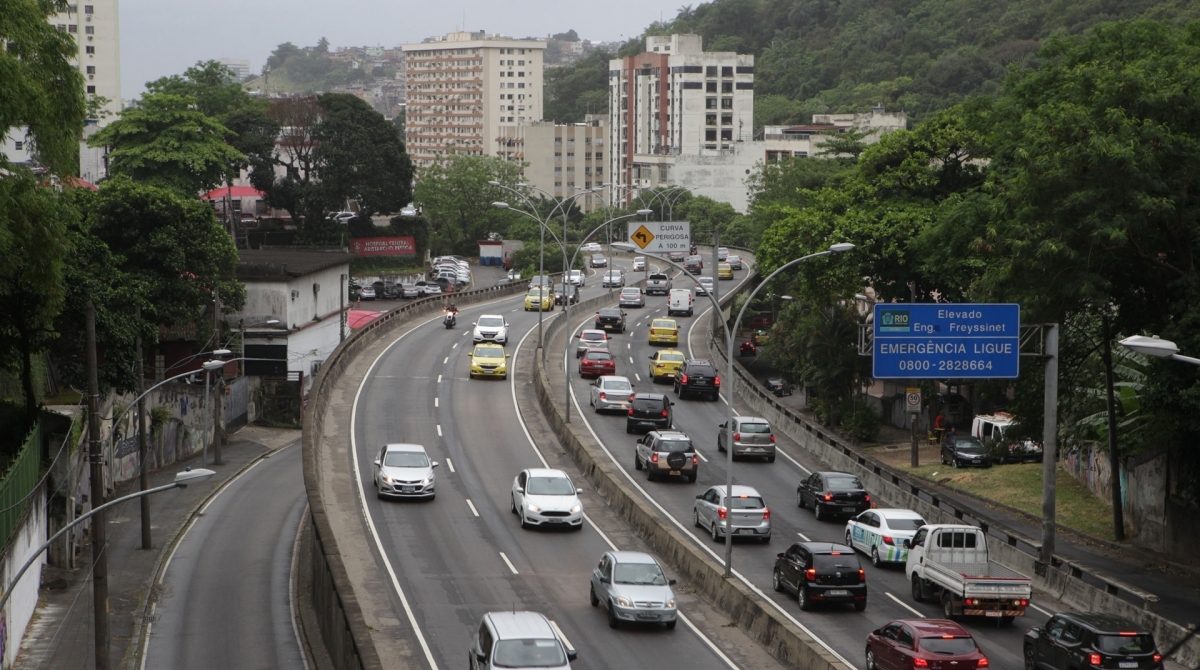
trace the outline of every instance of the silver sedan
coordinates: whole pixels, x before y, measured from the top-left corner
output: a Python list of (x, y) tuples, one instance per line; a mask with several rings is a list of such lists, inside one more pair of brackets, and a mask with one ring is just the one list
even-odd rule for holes
[(610, 410), (618, 410), (622, 412), (628, 411), (633, 395), (633, 386), (625, 376), (613, 376), (605, 375), (597, 378), (590, 387), (590, 403), (597, 413)]
[(677, 605), (675, 595), (670, 587), (676, 583), (674, 579), (667, 579), (658, 563), (650, 555), (639, 552), (613, 551), (604, 554), (592, 574), (589, 598), (592, 606), (597, 608), (602, 602), (608, 613), (609, 626), (616, 629), (620, 622), (663, 623), (669, 629), (674, 629), (677, 621)]
[(765, 543), (771, 540), (771, 514), (762, 497), (752, 486), (734, 485), (732, 489), (732, 498), (726, 499), (726, 486), (712, 486), (704, 493), (696, 496), (694, 507), (694, 526), (708, 530), (714, 541), (720, 541), (726, 536), (727, 524), (730, 520), (735, 537), (755, 537)]

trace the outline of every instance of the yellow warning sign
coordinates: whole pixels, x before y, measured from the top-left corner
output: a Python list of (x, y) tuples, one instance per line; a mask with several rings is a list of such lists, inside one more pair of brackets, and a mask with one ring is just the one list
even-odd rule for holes
[(655, 236), (645, 225), (641, 225), (631, 236), (634, 242), (642, 249), (644, 249), (654, 241)]

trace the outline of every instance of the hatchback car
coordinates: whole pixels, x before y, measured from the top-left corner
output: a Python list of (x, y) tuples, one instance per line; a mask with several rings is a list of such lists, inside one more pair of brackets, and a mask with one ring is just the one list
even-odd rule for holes
[(609, 337), (603, 330), (585, 329), (580, 332), (576, 349), (576, 358), (582, 357), (585, 352), (591, 348), (607, 348)]
[(420, 290), (415, 284), (407, 283), (399, 284), (400, 292), (400, 297), (404, 299), (414, 299), (420, 296)]
[(567, 282), (570, 284), (582, 287), (585, 285), (586, 278), (584, 272), (581, 270), (571, 270), (568, 274)]
[(470, 379), (485, 378), (492, 378), (507, 379), (507, 359), (511, 356), (506, 353), (501, 345), (490, 343), (479, 343), (468, 356), (470, 360), (469, 375)]
[(1162, 670), (1163, 658), (1157, 647), (1152, 633), (1144, 627), (1126, 618), (1106, 613), (1081, 612), (1056, 614), (1043, 626), (1032, 626), (1025, 634), (1023, 646), (1026, 667), (1042, 670), (1070, 670), (1081, 667), (1100, 668), (1136, 668), (1140, 670)]
[(578, 371), (580, 376), (584, 378), (591, 376), (612, 375), (615, 371), (615, 356), (606, 349), (589, 349), (579, 358)]
[(673, 319), (657, 318), (651, 320), (648, 335), (648, 342), (652, 345), (659, 344), (678, 345), (679, 341), (679, 330), (678, 323)]
[(628, 287), (622, 289), (619, 295), (618, 302), (619, 307), (636, 307), (640, 308), (645, 306), (645, 298), (640, 288), (636, 287)]
[(677, 608), (675, 595), (670, 587), (677, 582), (673, 579), (667, 579), (659, 564), (650, 555), (641, 552), (615, 551), (605, 553), (592, 573), (589, 596), (592, 607), (599, 607), (602, 602), (608, 613), (608, 624), (616, 629), (621, 621), (644, 623), (663, 623), (667, 629), (674, 629), (677, 621)]
[(624, 276), (622, 272), (618, 270), (610, 270), (605, 272), (602, 278), (602, 288), (615, 288), (624, 286)]
[(360, 288), (359, 296), (361, 300), (367, 300), (372, 301), (376, 299), (376, 292), (373, 286), (364, 286)]
[(739, 355), (744, 357), (747, 356), (755, 356), (758, 352), (757, 347), (751, 340), (746, 340), (741, 343), (739, 347)]
[(571, 304), (578, 304), (580, 297), (579, 287), (569, 284), (565, 286), (557, 285), (554, 289), (554, 300), (556, 305), (565, 305), (569, 302)]
[(856, 515), (870, 508), (871, 499), (858, 478), (851, 474), (836, 472), (815, 472), (798, 484), (796, 497), (798, 508), (811, 505), (816, 519), (821, 520), (836, 516)]
[(653, 430), (638, 440), (635, 446), (635, 470), (645, 470), (649, 481), (662, 477), (682, 477), (693, 483), (698, 475), (698, 457), (690, 437), (680, 431), (664, 430)]
[(968, 436), (950, 436), (943, 442), (940, 455), (942, 464), (956, 468), (963, 467), (981, 467), (986, 468), (991, 467), (991, 460), (986, 446), (979, 439)]
[(580, 252), (585, 253), (598, 253), (602, 252), (602, 247), (599, 243), (593, 242), (583, 244), (580, 248)]
[(519, 517), (521, 528), (540, 527), (568, 527), (578, 531), (583, 525), (582, 504), (578, 497), (582, 490), (575, 487), (566, 473), (555, 469), (528, 469), (519, 473), (513, 482), (510, 498), (510, 511)]
[(919, 514), (911, 510), (881, 508), (868, 510), (848, 520), (846, 531), (846, 544), (857, 550), (869, 555), (874, 566), (879, 567), (885, 563), (899, 564), (903, 565), (907, 560), (908, 552), (904, 542), (911, 539), (925, 522)]
[(682, 367), (686, 357), (681, 350), (668, 349), (657, 352), (649, 357), (650, 362), (648, 372), (653, 384), (666, 379), (673, 379)]
[(632, 265), (632, 271), (638, 272), (646, 270), (646, 262), (644, 257), (639, 256), (633, 258)]
[[(736, 416), (733, 420), (733, 458), (750, 457), (762, 458), (769, 462), (774, 462), (776, 455), (776, 439), (767, 420), (762, 418), (743, 416)], [(727, 447), (727, 423), (722, 423), (719, 427), (717, 443), (719, 452), (725, 452)]]
[(541, 613), (523, 611), (486, 612), (470, 644), (470, 670), (522, 670), (536, 668), (543, 670), (570, 670), (569, 662), (577, 658), (575, 650), (562, 641), (552, 623)]
[(415, 283), (421, 297), (433, 295), (439, 295), (443, 292), (441, 286), (435, 282), (421, 280)]
[(726, 262), (730, 265), (733, 270), (740, 270), (744, 269), (743, 261), (740, 256), (736, 255), (731, 255), (727, 257)]
[(503, 316), (499, 315), (485, 315), (480, 316), (474, 324), (473, 337), (474, 342), (492, 341), (504, 345), (507, 341), (507, 331), (508, 325)]
[(554, 304), (553, 291), (549, 286), (540, 286), (529, 290), (524, 301), (524, 311), (553, 311)]
[(706, 276), (698, 278), (698, 285), (695, 286), (694, 290), (695, 296), (708, 295), (714, 290), (714, 283), (712, 278)]
[(675, 378), (674, 389), (680, 400), (685, 399), (691, 394), (708, 396), (714, 401), (719, 398), (720, 384), (720, 378), (715, 367), (710, 361), (701, 359), (691, 359), (686, 361)]
[(717, 275), (719, 280), (730, 280), (734, 279), (734, 274), (732, 266), (728, 262), (723, 262), (718, 265), (718, 270)]
[(781, 377), (771, 377), (764, 381), (764, 387), (778, 397), (786, 395), (792, 395), (793, 390), (791, 384), (786, 380)]
[(430, 460), (423, 446), (414, 444), (388, 444), (382, 448), (373, 463), (374, 467), (373, 481), (379, 498), (394, 497), (431, 499), (435, 497), (436, 478), (433, 470), (438, 466), (438, 462)]
[(731, 498), (726, 499), (726, 486), (713, 486), (703, 493), (697, 496), (694, 505), (694, 525), (699, 528), (707, 528), (714, 541), (721, 541), (727, 533), (727, 524), (731, 524), (735, 537), (754, 537), (765, 543), (771, 540), (771, 511), (766, 505), (761, 495), (752, 487), (741, 485), (733, 485)]
[(890, 668), (952, 668), (956, 670), (971, 670), (990, 667), (990, 663), (968, 631), (953, 621), (942, 619), (911, 619), (893, 621), (871, 632), (867, 637), (866, 652), (866, 667), (870, 670)]
[(635, 393), (631, 406), (627, 412), (626, 433), (644, 432), (656, 429), (670, 429), (673, 424), (673, 402), (669, 401), (665, 395), (654, 393)]
[(590, 257), (590, 267), (595, 268), (604, 267), (608, 267), (608, 260), (604, 255), (600, 254), (595, 254)]
[(589, 402), (597, 413), (604, 411), (616, 410), (627, 412), (633, 399), (633, 386), (627, 378), (622, 376), (608, 375), (598, 377), (591, 386), (589, 394)]
[(794, 544), (785, 552), (777, 554), (772, 580), (773, 589), (778, 592), (795, 592), (801, 610), (809, 611), (817, 604), (852, 603), (859, 612), (865, 610), (867, 603), (867, 589), (865, 572), (852, 548), (840, 544), (821, 542), (799, 542)]

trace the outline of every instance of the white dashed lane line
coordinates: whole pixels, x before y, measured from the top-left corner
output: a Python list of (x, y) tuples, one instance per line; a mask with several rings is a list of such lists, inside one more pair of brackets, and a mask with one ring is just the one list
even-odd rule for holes
[(438, 435), (440, 437), (443, 435), (442, 430), (440, 424), (439, 424), (436, 426)]
[(472, 513), (476, 518), (480, 516), (477, 510), (470, 499), (466, 499), (466, 502), (470, 509)]
[(519, 573), (513, 564), (504, 552), (499, 552), (500, 557), (502, 558), (504, 562), (514, 575), (520, 574)]
[(449, 469), (451, 473), (456, 473), (456, 471), (452, 461), (450, 457), (446, 457), (446, 461), (448, 468)]
[(918, 617), (922, 618), (926, 618), (925, 615), (903, 602), (898, 598), (889, 592), (884, 592), (887, 596), (898, 604)]

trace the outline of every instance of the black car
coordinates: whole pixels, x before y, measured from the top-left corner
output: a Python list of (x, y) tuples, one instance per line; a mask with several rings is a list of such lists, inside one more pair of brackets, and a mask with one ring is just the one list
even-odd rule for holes
[(941, 464), (953, 467), (981, 467), (988, 468), (992, 465), (987, 446), (978, 439), (971, 436), (949, 436), (943, 443), (940, 454)]
[(815, 518), (819, 520), (831, 517), (852, 516), (871, 508), (871, 498), (864, 488), (861, 481), (855, 475), (838, 472), (814, 472), (797, 486), (796, 498), (798, 507), (812, 506)]
[(564, 287), (563, 285), (557, 285), (554, 290), (554, 301), (556, 305), (564, 305), (568, 303), (575, 304), (579, 303), (579, 294), (578, 287), (574, 285), (569, 284)]
[(620, 333), (624, 331), (625, 327), (625, 322), (624, 317), (627, 313), (617, 308), (605, 308), (596, 312), (594, 329)]
[(781, 377), (772, 377), (763, 382), (765, 388), (778, 397), (786, 395), (792, 395), (793, 390), (791, 384)]
[(1041, 670), (1069, 670), (1080, 668), (1159, 670), (1163, 668), (1162, 655), (1158, 652), (1153, 635), (1144, 627), (1126, 618), (1104, 613), (1082, 612), (1078, 613), (1061, 613), (1054, 616), (1043, 626), (1033, 626), (1026, 632), (1023, 643), (1025, 667)]
[(685, 399), (690, 394), (700, 394), (707, 395), (714, 401), (719, 398), (720, 385), (721, 381), (716, 368), (710, 361), (702, 359), (689, 359), (684, 362), (674, 379), (674, 390), (680, 399)]
[(673, 412), (671, 408), (674, 404), (665, 395), (656, 393), (635, 393), (630, 407), (627, 411), (626, 433), (645, 432), (652, 430), (666, 430), (671, 428), (673, 424)]
[(678, 263), (682, 263), (685, 259), (685, 255), (683, 252), (673, 251), (668, 253), (668, 260)]
[(865, 573), (853, 548), (840, 544), (821, 542), (799, 542), (794, 544), (785, 552), (777, 554), (772, 581), (775, 592), (796, 592), (800, 610), (808, 611), (818, 604), (853, 604), (857, 611), (865, 611), (867, 603), (867, 589)]
[(684, 268), (692, 274), (697, 275), (701, 274), (703, 267), (703, 262), (700, 256), (691, 256), (686, 259), (684, 263)]

